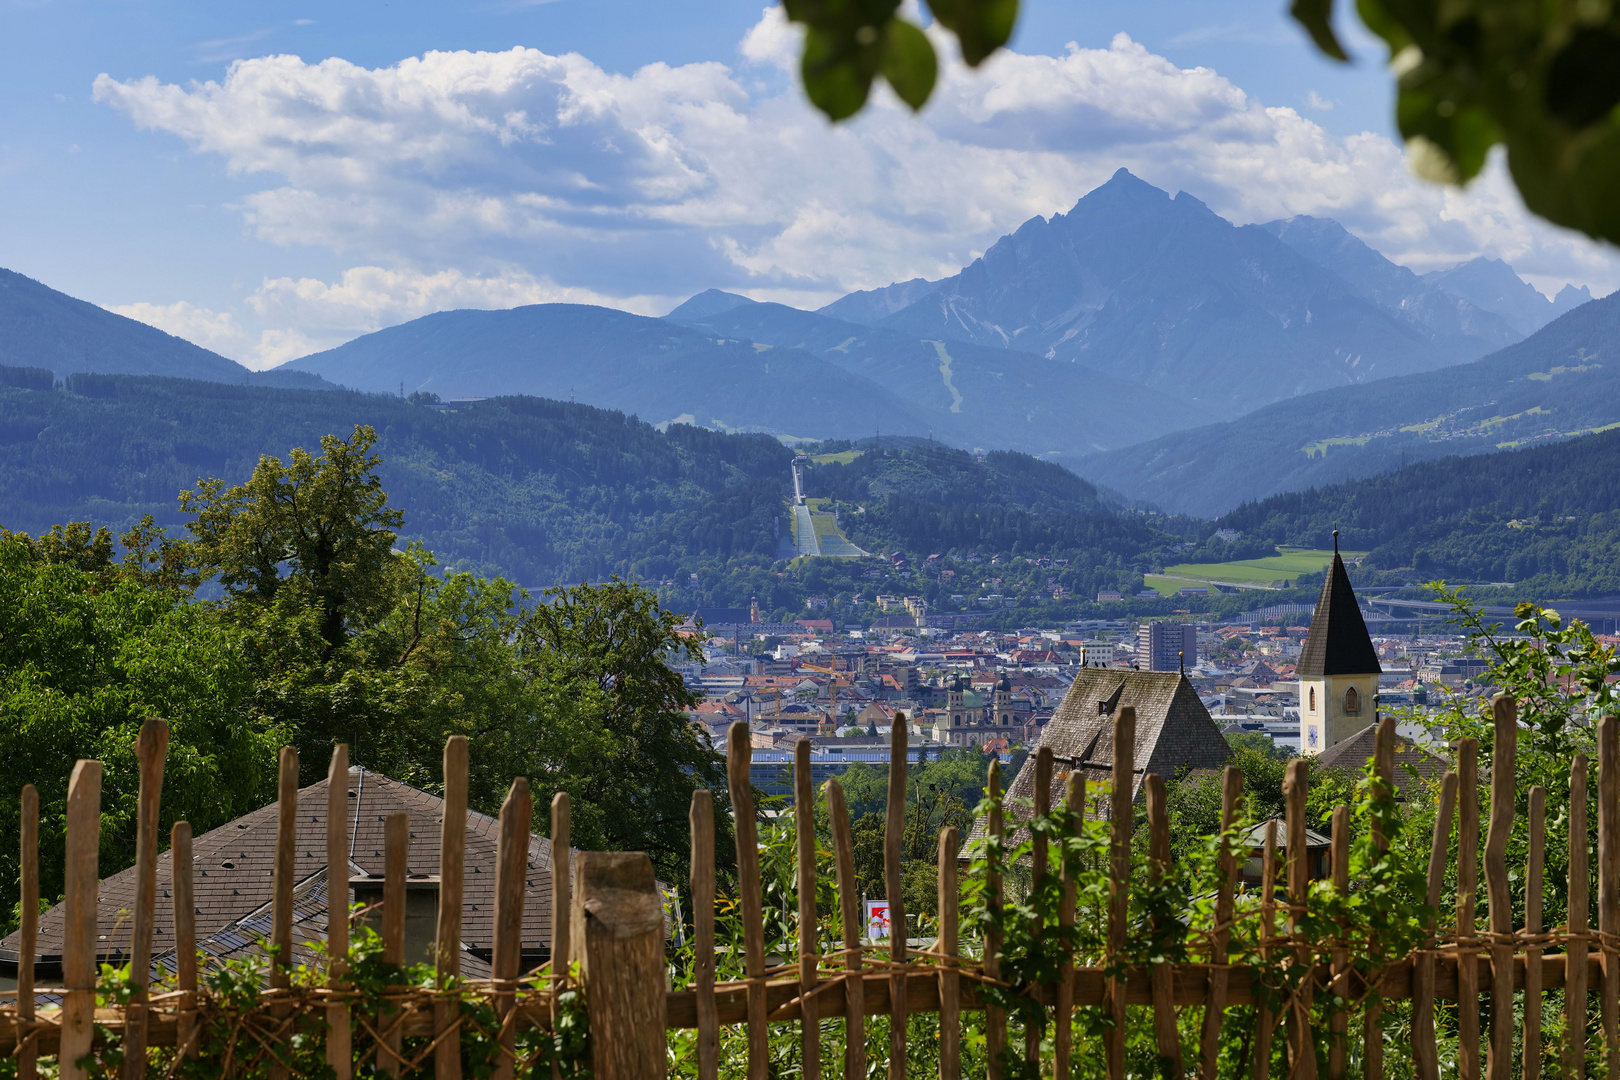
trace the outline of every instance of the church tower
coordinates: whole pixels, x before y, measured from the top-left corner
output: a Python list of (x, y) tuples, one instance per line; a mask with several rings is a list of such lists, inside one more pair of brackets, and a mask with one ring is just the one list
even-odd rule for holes
[(1381, 668), (1338, 549), (1338, 531), (1334, 531), (1334, 556), (1318, 600), (1297, 668), (1300, 682), (1301, 755), (1317, 755), (1376, 721), (1376, 698)]

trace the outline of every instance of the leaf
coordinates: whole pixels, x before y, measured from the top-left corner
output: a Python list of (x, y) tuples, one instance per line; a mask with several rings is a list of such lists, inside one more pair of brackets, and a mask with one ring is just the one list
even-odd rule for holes
[(864, 105), (869, 95), (871, 83), (877, 72), (875, 48), (856, 41), (856, 33), (842, 33), (837, 29), (812, 25), (807, 31), (801, 67), (801, 75), (807, 95), (813, 104), (835, 122), (856, 114)]
[(1349, 58), (1336, 36), (1332, 27), (1333, 0), (1293, 0), (1290, 9), (1291, 16), (1308, 32), (1320, 51), (1341, 62), (1347, 62)]
[(927, 101), (936, 82), (938, 66), (934, 50), (924, 31), (907, 21), (897, 18), (890, 21), (885, 37), (882, 67), (882, 74), (903, 101), (914, 111), (919, 111)]
[(930, 10), (937, 21), (957, 36), (964, 61), (975, 68), (998, 49), (1006, 45), (1015, 27), (1019, 12), (1019, 0), (928, 0)]

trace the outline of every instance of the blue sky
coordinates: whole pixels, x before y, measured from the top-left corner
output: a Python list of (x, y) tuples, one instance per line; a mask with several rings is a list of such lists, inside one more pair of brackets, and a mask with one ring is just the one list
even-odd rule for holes
[(1347, 68), (1318, 58), (1276, 4), (1214, 0), (1063, 3), (1029, 0), (1011, 53), (977, 74), (956, 67), (919, 121), (885, 96), (857, 123), (834, 131), (804, 105), (791, 78), (794, 33), (759, 0), (567, 0), (479, 3), (230, 4), (0, 0), (0, 264), (262, 367), (435, 309), (574, 299), (656, 313), (711, 285), (805, 305), (900, 278), (948, 274), (1031, 215), (1060, 212), (1122, 165), (1168, 190), (1186, 189), (1237, 222), (1311, 213), (1335, 217), (1391, 257), (1426, 272), (1478, 255), (1503, 257), (1548, 293), (1570, 280), (1606, 294), (1620, 283), (1609, 251), (1528, 219), (1498, 167), (1463, 194), (1411, 179), (1391, 138), (1389, 83), (1377, 47), (1349, 26), (1360, 62)]

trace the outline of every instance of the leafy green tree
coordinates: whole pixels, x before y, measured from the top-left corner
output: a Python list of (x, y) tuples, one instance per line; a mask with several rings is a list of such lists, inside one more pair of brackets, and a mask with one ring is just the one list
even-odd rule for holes
[(681, 872), (690, 851), (688, 815), (692, 789), (703, 786), (720, 793), (726, 788), (723, 760), (693, 729), (686, 712), (702, 700), (671, 666), (671, 661), (701, 659), (699, 639), (679, 634), (680, 617), (660, 607), (655, 593), (615, 578), (604, 584), (552, 589), (520, 617), (515, 634), (519, 669), (533, 699), (528, 719), (480, 731), (480, 738), (528, 775), (539, 793), (569, 791), (573, 805), (575, 841), (580, 847), (647, 851), (662, 872)]
[(318, 608), (323, 658), (329, 658), (365, 620), (382, 612), (392, 598), (389, 579), (392, 550), (404, 515), (389, 508), (376, 470), (381, 458), (370, 452), (378, 437), (371, 428), (357, 425), (349, 441), (330, 435), (322, 437), (320, 456), (299, 448), (291, 451), (289, 464), (269, 455), (263, 455), (248, 482), (228, 489), (220, 479), (206, 479), (179, 497), (182, 509), (196, 516), (189, 526), (200, 566), (218, 577), (229, 594), (268, 603), (288, 589)]
[[(111, 540), (85, 526), (69, 526), (37, 541), (17, 534), (0, 534), (0, 832), (15, 837), (18, 819), (17, 791), (30, 782), (40, 791), (42, 895), (53, 898), (61, 891), (67, 780), (77, 758), (105, 761), (101, 854), (103, 873), (123, 868), (133, 859), (138, 770), (133, 747), (142, 722), (153, 717), (168, 721), (171, 735), (161, 812), (163, 829), (175, 820), (188, 819), (200, 832), (261, 806), (275, 797), (275, 749), (290, 734), (247, 708), (255, 676), (245, 639), (181, 593), (152, 586), (135, 573), (123, 574), (110, 562)], [(9, 920), (17, 895), (16, 846), (0, 845), (0, 899)]]

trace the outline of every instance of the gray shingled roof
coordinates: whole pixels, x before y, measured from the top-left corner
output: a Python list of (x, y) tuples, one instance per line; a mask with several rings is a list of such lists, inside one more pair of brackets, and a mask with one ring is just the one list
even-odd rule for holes
[[(1409, 739), (1395, 735), (1393, 781), (1398, 799), (1405, 799), (1420, 791), (1426, 782), (1438, 782), (1449, 767), (1445, 760), (1422, 749)], [(1358, 778), (1367, 762), (1375, 753), (1377, 724), (1373, 723), (1327, 749), (1314, 759), (1315, 767), (1348, 773)]]
[[(237, 951), (268, 924), (278, 807), (273, 803), (193, 839), (196, 937), (210, 951), (224, 955)], [(437, 875), (443, 799), (355, 766), (349, 772), (353, 871), (376, 876), (384, 874), (383, 843), (384, 819), (390, 812), (405, 811), (410, 815), (409, 872)], [(297, 858), (295, 876), (295, 939), (301, 942), (325, 937), (325, 852), (327, 783), (325, 779), (299, 791)], [(486, 815), (468, 812), (463, 921), (463, 948), (487, 953), (492, 944), (497, 820)], [(531, 834), (522, 942), (525, 954), (543, 954), (549, 949), (551, 920), (550, 840)], [(98, 895), (98, 955), (119, 955), (129, 948), (136, 873), (132, 867), (101, 880)], [(172, 950), (171, 852), (159, 856), (153, 956), (156, 963)], [(59, 904), (41, 916), (37, 952), (42, 970), (60, 965), (65, 909)], [(16, 961), (18, 940), (16, 933), (0, 941), (0, 961)]]
[(1325, 577), (1296, 669), (1299, 676), (1306, 677), (1380, 673), (1382, 669), (1367, 630), (1343, 562), (1337, 550), (1337, 538), (1335, 533), (1335, 552), (1329, 573)]
[[(1062, 798), (1068, 772), (1077, 766), (1085, 771), (1089, 784), (1111, 779), (1113, 724), (1118, 707), (1136, 708), (1135, 757), (1137, 773), (1131, 778), (1134, 798), (1147, 771), (1171, 779), (1183, 768), (1218, 769), (1228, 762), (1231, 750), (1188, 680), (1179, 672), (1157, 672), (1104, 668), (1083, 668), (1043, 731), (1041, 745), (1051, 747), (1058, 760), (1054, 775), (1052, 796), (1054, 804)], [(1013, 799), (1033, 800), (1036, 758), (1032, 753), (1007, 791)]]

